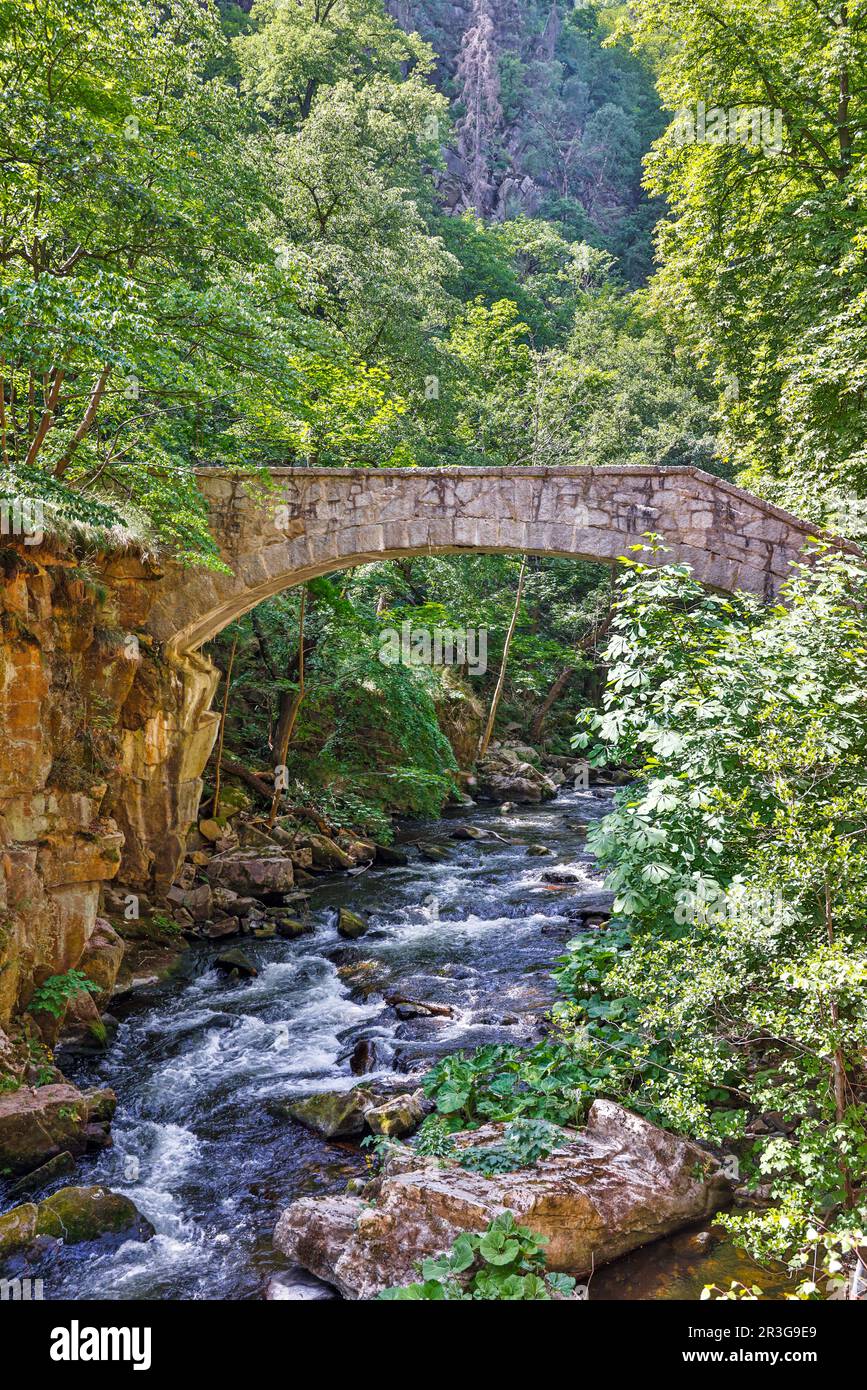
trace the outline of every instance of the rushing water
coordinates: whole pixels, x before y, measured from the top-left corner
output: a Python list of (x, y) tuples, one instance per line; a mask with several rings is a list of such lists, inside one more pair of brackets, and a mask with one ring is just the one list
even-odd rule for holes
[[(311, 1281), (294, 1280), (270, 1240), (280, 1210), (299, 1195), (340, 1190), (365, 1165), (357, 1147), (324, 1142), (278, 1112), (281, 1098), (357, 1084), (348, 1061), (359, 1038), (374, 1043), (377, 1069), (364, 1079), (412, 1084), (436, 1056), (493, 1041), (527, 1043), (541, 1035), (541, 1020), (553, 997), (549, 968), (576, 924), (568, 915), (577, 895), (602, 886), (579, 827), (609, 810), (607, 793), (567, 791), (554, 802), (505, 814), (479, 807), (459, 819), (504, 838), (451, 840), (454, 818), (408, 830), (410, 865), (319, 881), (297, 908), (308, 913), (315, 932), (294, 941), (242, 939), (240, 946), (260, 971), (256, 979), (230, 980), (212, 967), (224, 944), (196, 944), (177, 975), (114, 1006), (122, 1020), (116, 1041), (99, 1061), (66, 1063), (67, 1074), (82, 1085), (112, 1086), (119, 1097), (112, 1149), (80, 1165), (74, 1182), (101, 1183), (128, 1194), (157, 1230), (148, 1243), (128, 1241), (117, 1250), (94, 1244), (48, 1250), (30, 1262), (29, 1274), (44, 1277), (46, 1298), (231, 1299), (260, 1297), (274, 1274), (287, 1280), (287, 1296), (317, 1296)], [(599, 1288), (601, 1297), (696, 1297), (706, 1277), (690, 1278), (695, 1255), (686, 1247), (677, 1275), (685, 1292), (659, 1293), (659, 1258), (649, 1266), (620, 1262)], [(454, 1015), (400, 1022), (384, 994), (449, 1004)], [(335, 931), (335, 909), (343, 905), (370, 915), (371, 928), (359, 942), (347, 943)], [(417, 843), (447, 846), (446, 858), (432, 863), (422, 857)], [(568, 870), (577, 880), (565, 888), (544, 881), (550, 870)], [(528, 857), (527, 846), (541, 842), (552, 851), (547, 857)]]

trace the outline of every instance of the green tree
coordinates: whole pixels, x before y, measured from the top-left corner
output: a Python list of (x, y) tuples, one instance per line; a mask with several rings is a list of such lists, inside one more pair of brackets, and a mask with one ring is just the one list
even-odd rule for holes
[(655, 283), (658, 299), (681, 325), (685, 339), (719, 374), (726, 428), (726, 451), (746, 482), (788, 505), (852, 531), (837, 495), (863, 497), (867, 488), (867, 416), (863, 407), (867, 362), (864, 192), (867, 163), (867, 11), (862, 0), (838, 0), (819, 8), (810, 0), (784, 0), (772, 6), (756, 6), (752, 0), (704, 0), (685, 6), (673, 0), (647, 0), (622, 23), (657, 64), (659, 92), (673, 120), (648, 161), (648, 187), (666, 198), (670, 208), (657, 237), (663, 265)]
[[(99, 0), (87, 13), (63, 0), (40, 0), (26, 9), (5, 0), (0, 9), (0, 63), (2, 79), (0, 151), (4, 172), (0, 201), (0, 314), (3, 330), (1, 446), (8, 487), (42, 488), (75, 518), (106, 518), (78, 500), (83, 493), (108, 497), (127, 522), (142, 510), (159, 534), (190, 554), (212, 550), (199, 513), (189, 468), (198, 430), (219, 451), (237, 428), (255, 377), (259, 393), (278, 383), (273, 324), (260, 326), (255, 289), (245, 284), (238, 267), (262, 257), (248, 212), (262, 194), (257, 170), (244, 156), (242, 115), (236, 98), (220, 79), (206, 80), (205, 69), (222, 42), (213, 11), (185, 0), (158, 7), (141, 0)], [(236, 195), (227, 208), (224, 189), (232, 184)]]
[(801, 1244), (806, 1230), (864, 1224), (858, 1196), (867, 1168), (862, 1065), (867, 1032), (864, 985), (867, 980), (867, 665), (863, 615), (867, 591), (867, 566), (833, 550), (795, 567), (778, 606), (768, 610), (748, 596), (723, 597), (704, 593), (684, 566), (625, 561), (608, 650), (609, 680), (602, 713), (588, 715), (578, 744), (635, 766), (637, 779), (591, 840), (617, 894), (614, 907), (631, 923), (632, 947), (605, 977), (602, 990), (628, 1020), (618, 1044), (630, 1061), (632, 1102), (651, 1109), (667, 1123), (704, 1139), (732, 1139), (776, 1200), (768, 1218), (737, 1218), (732, 1227), (761, 1256)]

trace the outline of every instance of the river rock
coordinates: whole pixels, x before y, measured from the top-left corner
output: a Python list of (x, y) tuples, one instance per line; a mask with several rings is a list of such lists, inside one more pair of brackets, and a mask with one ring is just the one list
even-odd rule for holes
[(226, 913), (235, 914), (238, 910), (237, 905), (241, 900), (239, 894), (233, 890), (225, 887), (217, 887), (212, 890), (212, 900), (214, 908)]
[(57, 1178), (72, 1172), (75, 1167), (75, 1160), (70, 1152), (62, 1152), (11, 1185), (8, 1190), (8, 1196), (15, 1198), (34, 1193), (47, 1186)]
[(572, 919), (588, 917), (608, 917), (612, 913), (615, 895), (612, 891), (602, 890), (597, 890), (583, 893), (572, 899), (562, 909), (564, 915)]
[(289, 1102), (283, 1108), (285, 1113), (328, 1140), (361, 1136), (365, 1128), (365, 1112), (374, 1104), (372, 1094), (359, 1086), (348, 1091), (319, 1093)]
[(367, 1038), (360, 1038), (355, 1044), (349, 1059), (350, 1072), (354, 1075), (362, 1075), (376, 1070), (379, 1063), (377, 1043), (375, 1039)]
[(329, 837), (324, 835), (309, 835), (309, 839), (312, 852), (312, 862), (314, 867), (334, 871), (354, 867), (355, 861), (352, 856), (344, 850), (333, 840)]
[(213, 919), (202, 923), (199, 933), (208, 940), (219, 940), (239, 934), (241, 929), (240, 919), (235, 915), (219, 912), (215, 912)]
[(372, 1133), (389, 1137), (400, 1138), (410, 1134), (420, 1125), (425, 1116), (433, 1110), (433, 1104), (426, 1099), (423, 1089), (419, 1089), (414, 1092), (400, 1095), (390, 1098), (381, 1104), (369, 1107), (364, 1116), (367, 1127)]
[(99, 1186), (74, 1186), (61, 1189), (39, 1203), (35, 1235), (47, 1235), (60, 1239), (66, 1244), (73, 1244), (109, 1235), (142, 1240), (150, 1239), (155, 1233), (153, 1226), (141, 1214), (130, 1199), (123, 1195)]
[(369, 929), (369, 924), (365, 919), (342, 906), (339, 910), (337, 926), (338, 933), (342, 936), (349, 939), (356, 939), (365, 934)]
[(217, 956), (214, 963), (216, 969), (228, 974), (236, 974), (247, 977), (255, 977), (259, 974), (257, 968), (240, 949), (233, 948), (224, 952)]
[(490, 750), (476, 767), (479, 795), (491, 800), (535, 804), (555, 796), (558, 789), (549, 777), (528, 761), (521, 761), (511, 749)]
[(528, 846), (526, 852), (529, 857), (540, 857), (549, 855), (551, 851), (545, 844), (536, 843)]
[(239, 850), (213, 856), (205, 872), (212, 886), (231, 889), (239, 894), (260, 898), (267, 895), (285, 892), (293, 886), (294, 870), (291, 858), (281, 851), (269, 853), (253, 850)]
[(56, 1048), (69, 1056), (94, 1056), (105, 1052), (115, 1039), (119, 1025), (118, 1020), (109, 1013), (100, 1014), (90, 993), (83, 993), (70, 999), (63, 1021), (62, 1032)]
[(422, 843), (418, 846), (420, 857), (429, 862), (440, 862), (446, 859), (448, 854), (447, 847), (436, 844), (426, 844)]
[(314, 929), (312, 925), (290, 917), (277, 918), (276, 927), (277, 935), (285, 939), (295, 939), (303, 935), (312, 933)]
[(376, 862), (388, 866), (403, 867), (409, 863), (407, 852), (398, 847), (374, 844)]
[(264, 1296), (266, 1301), (321, 1301), (334, 1300), (337, 1296), (332, 1287), (317, 1279), (298, 1267), (292, 1271), (273, 1276), (267, 1284)]
[(36, 1088), (22, 1087), (11, 1093), (0, 1094), (0, 1168), (17, 1175), (31, 1172), (64, 1151), (77, 1156), (98, 1145), (100, 1131), (106, 1139), (116, 1100), (113, 1092), (107, 1090), (84, 1093), (68, 1083), (57, 1083)]
[(27, 1248), (35, 1240), (38, 1211), (36, 1204), (28, 1203), (14, 1208), (0, 1216), (0, 1263), (12, 1255)]
[[(428, 1160), (402, 1154), (398, 1172), (386, 1168), (375, 1207), (358, 1197), (305, 1197), (292, 1204), (281, 1216), (275, 1232), (276, 1248), (352, 1299), (370, 1299), (385, 1287), (415, 1281), (417, 1262), (448, 1249), (462, 1231), (483, 1231), (496, 1216), (510, 1209), (518, 1221), (547, 1239), (546, 1252), (549, 1268), (578, 1276), (687, 1224), (706, 1219), (730, 1200), (731, 1185), (705, 1150), (655, 1126), (611, 1101), (597, 1100), (591, 1108), (586, 1129), (573, 1132), (569, 1144), (529, 1167), (490, 1178), (463, 1169), (456, 1162)], [(491, 1125), (454, 1139), (464, 1145), (498, 1141), (504, 1126)]]
[(125, 950), (125, 943), (108, 921), (98, 917), (77, 967), (97, 989), (90, 994), (98, 1010), (102, 1010), (106, 1007), (113, 992)]
[(210, 917), (213, 909), (212, 893), (210, 885), (206, 883), (190, 888), (183, 888), (178, 885), (173, 885), (167, 895), (167, 900), (174, 908), (186, 910), (195, 922), (204, 922)]
[(342, 846), (355, 864), (370, 865), (375, 859), (375, 845), (371, 842), (347, 837), (343, 842)]

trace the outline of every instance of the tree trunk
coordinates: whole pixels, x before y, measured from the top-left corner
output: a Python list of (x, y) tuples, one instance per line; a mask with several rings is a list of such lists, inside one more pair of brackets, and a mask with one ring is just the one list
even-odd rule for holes
[(530, 732), (531, 740), (534, 744), (540, 740), (544, 721), (553, 705), (567, 687), (577, 668), (573, 666), (566, 666), (555, 679), (533, 719)]
[[(534, 717), (531, 729), (531, 738), (534, 743), (540, 739), (543, 723), (553, 705), (563, 692), (572, 676), (577, 672), (578, 667), (571, 665), (564, 668), (554, 682)], [(577, 650), (581, 652), (590, 652), (607, 633), (611, 619), (610, 602), (609, 610), (603, 621), (587, 632), (578, 644)]]
[(74, 453), (90, 429), (95, 419), (111, 369), (111, 365), (106, 365), (94, 383), (85, 413), (70, 442), (55, 467), (55, 477), (60, 478), (65, 474)]
[(215, 786), (212, 815), (216, 819), (219, 814), (223, 749), (227, 712), (230, 692), (232, 672), (238, 640), (236, 635), (233, 640), (225, 677), (225, 686), (217, 750)]
[[(298, 687), (279, 737), (277, 751), (277, 766), (282, 768), (285, 764), (288, 748), (305, 692), (304, 628), (307, 589), (305, 584), (301, 591), (298, 643)], [(271, 828), (275, 822), (280, 799), (280, 791), (275, 788), (268, 823)]]
[(522, 594), (527, 558), (525, 553), (522, 559), (512, 617), (506, 637), (500, 669), (487, 720), (478, 748), (477, 758), (481, 759), (487, 751), (493, 731), (497, 711), (504, 685), (509, 653), (517, 621)]

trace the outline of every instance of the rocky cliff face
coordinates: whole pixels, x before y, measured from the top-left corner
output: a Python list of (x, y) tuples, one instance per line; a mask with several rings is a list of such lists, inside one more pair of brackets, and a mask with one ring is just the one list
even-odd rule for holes
[(159, 573), (136, 557), (97, 557), (87, 563), (45, 545), (29, 550), (22, 544), (7, 544), (0, 552), (0, 870), (0, 1028), (6, 1026), (43, 980), (78, 965), (94, 932), (102, 885), (117, 875), (133, 890), (146, 892), (168, 886), (183, 850), (187, 825), (196, 815), (202, 770), (214, 738), (217, 717), (207, 713), (217, 673), (199, 658), (186, 670), (166, 664), (144, 629)]
[(452, 101), (453, 133), (446, 150), (447, 174), (438, 181), (441, 200), (449, 212), (473, 211), (493, 219), (541, 215), (561, 222), (568, 234), (603, 246), (620, 256), (625, 274), (637, 280), (648, 269), (651, 213), (641, 191), (641, 156), (661, 127), (651, 78), (622, 48), (603, 49), (605, 34), (593, 10), (571, 0), (387, 0), (387, 9), (403, 28), (420, 32), (440, 55), (435, 80)]

